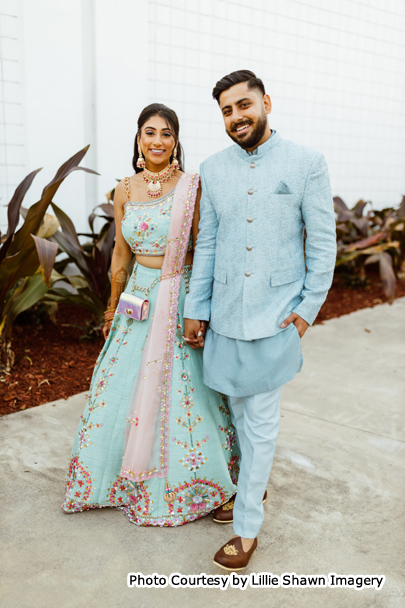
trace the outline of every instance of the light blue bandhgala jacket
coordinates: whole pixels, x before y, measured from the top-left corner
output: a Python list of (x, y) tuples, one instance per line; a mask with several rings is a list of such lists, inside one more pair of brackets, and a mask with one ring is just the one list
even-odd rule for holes
[[(281, 138), (274, 130), (271, 137), (252, 154), (235, 145), (215, 154), (202, 163), (200, 171), (202, 188), (199, 229), (189, 293), (186, 299), (184, 314), (186, 318), (210, 321), (211, 328), (220, 335), (242, 340), (252, 340), (275, 335), (281, 331), (280, 324), (293, 311), (310, 324), (314, 322), (332, 282), (336, 256), (336, 238), (335, 217), (326, 161), (321, 153)], [(306, 230), (305, 257), (303, 242), (304, 226)]]

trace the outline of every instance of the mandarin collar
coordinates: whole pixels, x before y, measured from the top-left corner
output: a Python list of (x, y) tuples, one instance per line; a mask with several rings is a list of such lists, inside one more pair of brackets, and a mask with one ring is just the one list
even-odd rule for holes
[(272, 133), (268, 140), (261, 145), (257, 148), (251, 153), (247, 151), (242, 148), (236, 143), (234, 147), (238, 155), (245, 160), (249, 160), (253, 157), (261, 157), (268, 153), (269, 151), (281, 141), (281, 137), (276, 130), (272, 130)]

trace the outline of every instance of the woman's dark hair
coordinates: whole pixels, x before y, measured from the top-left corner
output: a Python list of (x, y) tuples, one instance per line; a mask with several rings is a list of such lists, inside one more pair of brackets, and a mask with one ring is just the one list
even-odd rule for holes
[(248, 70), (237, 70), (225, 76), (217, 82), (212, 92), (213, 98), (219, 103), (219, 98), (222, 92), (227, 90), (236, 84), (243, 82), (247, 82), (249, 89), (259, 89), (264, 96), (266, 94), (264, 85), (261, 79), (257, 78), (255, 74)]
[[(139, 155), (138, 142), (138, 134), (140, 137), (142, 127), (148, 119), (154, 116), (160, 116), (165, 120), (167, 125), (172, 131), (176, 142), (177, 152), (178, 168), (183, 172), (184, 153), (181, 145), (179, 141), (179, 121), (175, 112), (163, 104), (157, 103), (152, 103), (143, 109), (137, 121), (138, 130), (135, 139), (134, 146), (133, 167), (136, 173), (142, 172), (142, 169), (137, 167), (136, 164)], [(170, 163), (173, 159), (173, 155), (170, 156)]]

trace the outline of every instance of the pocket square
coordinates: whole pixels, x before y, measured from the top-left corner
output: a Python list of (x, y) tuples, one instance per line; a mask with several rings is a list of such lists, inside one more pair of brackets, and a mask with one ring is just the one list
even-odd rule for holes
[(288, 186), (282, 181), (280, 181), (274, 193), (277, 194), (290, 194), (292, 193)]

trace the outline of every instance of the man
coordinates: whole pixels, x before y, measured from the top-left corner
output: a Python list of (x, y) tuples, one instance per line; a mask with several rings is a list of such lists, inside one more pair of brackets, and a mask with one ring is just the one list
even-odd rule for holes
[[(214, 519), (223, 523), (233, 520), (235, 536), (215, 554), (214, 562), (222, 568), (236, 570), (246, 567), (257, 544), (257, 537), (263, 521), (263, 502), (273, 460), (279, 427), (281, 387), (301, 370), (302, 360), (300, 339), (315, 319), (331, 285), (336, 257), (335, 219), (326, 161), (321, 153), (286, 140), (269, 127), (267, 116), (271, 111), (271, 102), (260, 79), (247, 69), (228, 74), (216, 84), (213, 94), (223, 115), (226, 132), (236, 144), (208, 158), (200, 167), (202, 190), (199, 231), (189, 292), (185, 306), (185, 337), (193, 347), (202, 346), (207, 322), (211, 324), (205, 337), (204, 358), (204, 380), (207, 385), (227, 395), (241, 455), (240, 471), (236, 499), (216, 510)], [(304, 227), (306, 232), (304, 254)]]

